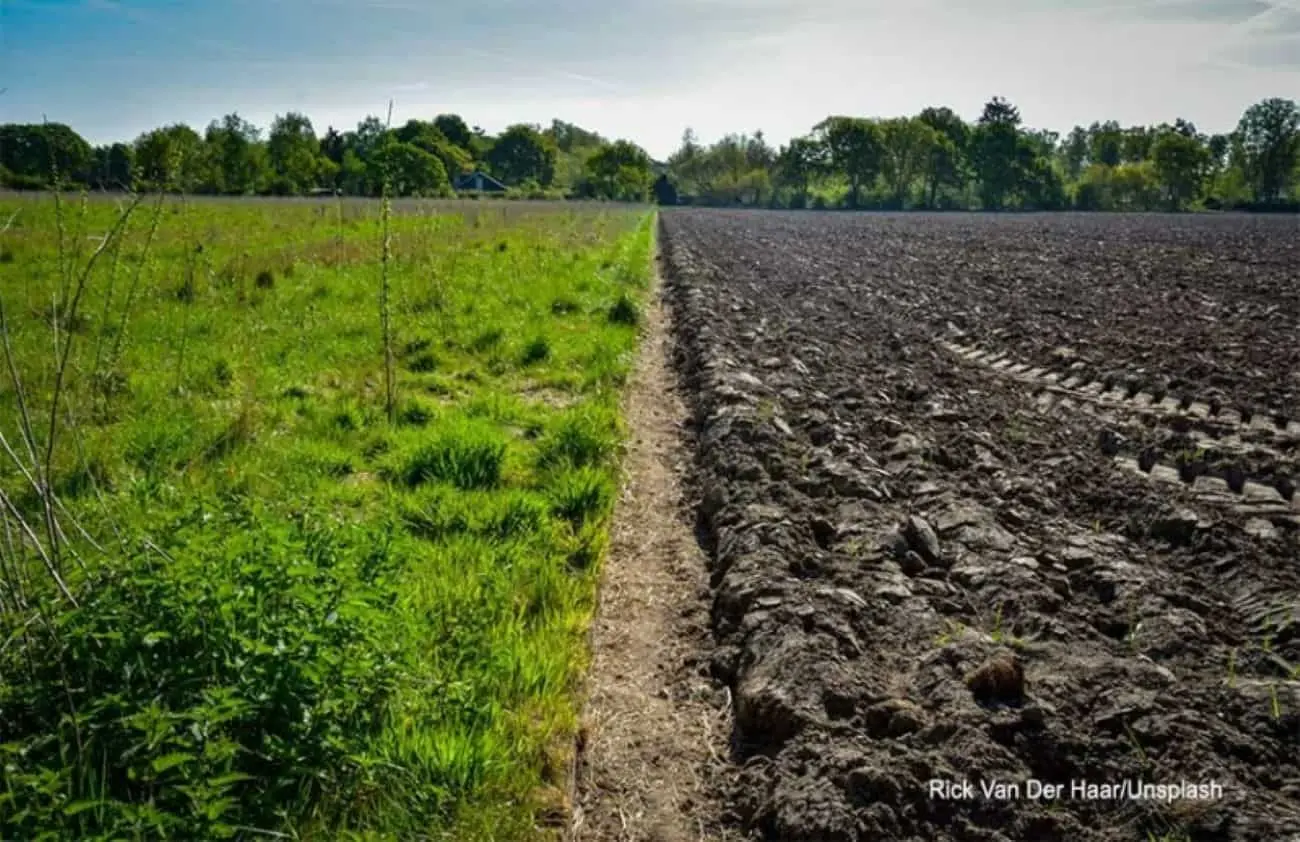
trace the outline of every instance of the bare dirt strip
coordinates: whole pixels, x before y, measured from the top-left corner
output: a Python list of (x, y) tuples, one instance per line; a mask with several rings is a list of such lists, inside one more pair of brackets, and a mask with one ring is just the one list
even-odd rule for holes
[(731, 772), (728, 751), (731, 729), (728, 688), (710, 678), (707, 563), (697, 541), (683, 485), (689, 466), (688, 417), (669, 363), (670, 324), (656, 288), (652, 297), (641, 350), (625, 408), (631, 434), (624, 460), (626, 479), (616, 511), (598, 613), (592, 629), (593, 660), (583, 738), (578, 757), (577, 789), (569, 837), (576, 842), (725, 842), (740, 835), (720, 824), (722, 783)]
[[(696, 429), (693, 486), (710, 569), (713, 672), (733, 691), (738, 779), (728, 795), (737, 825), (754, 838), (777, 840), (1084, 840), (1288, 840), (1300, 837), (1300, 542), (1293, 482), (1300, 303), (1296, 221), (1238, 218), (823, 214), (672, 211), (662, 216), (666, 280), (677, 323), (676, 364), (683, 375)], [(1051, 797), (1027, 790), (1030, 781), (1062, 787)]]

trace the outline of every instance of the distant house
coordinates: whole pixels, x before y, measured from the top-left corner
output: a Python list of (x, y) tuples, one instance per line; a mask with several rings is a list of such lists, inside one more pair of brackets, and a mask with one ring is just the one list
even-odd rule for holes
[(475, 171), (456, 177), (453, 187), (458, 192), (476, 192), (497, 193), (506, 192), (508, 188), (500, 181), (481, 171)]

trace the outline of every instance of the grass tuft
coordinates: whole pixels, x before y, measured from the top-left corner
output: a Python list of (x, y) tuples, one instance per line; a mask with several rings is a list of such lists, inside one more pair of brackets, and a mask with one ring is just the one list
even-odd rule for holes
[(576, 532), (580, 532), (585, 526), (603, 521), (612, 512), (615, 496), (614, 484), (606, 472), (590, 468), (582, 468), (562, 473), (548, 488), (551, 504), (551, 511), (557, 517), (570, 524)]
[(431, 353), (425, 352), (414, 356), (407, 364), (409, 370), (416, 373), (428, 373), (437, 370), (438, 366), (438, 361), (436, 356)]
[(520, 365), (529, 366), (547, 360), (551, 354), (550, 342), (544, 337), (535, 337), (526, 344), (520, 356)]
[(544, 469), (563, 467), (579, 468), (599, 465), (612, 457), (616, 450), (620, 436), (617, 416), (611, 410), (592, 407), (578, 407), (561, 415), (548, 434), (543, 437), (538, 450), (538, 466)]
[(621, 295), (611, 307), (608, 313), (608, 319), (611, 323), (635, 327), (641, 323), (641, 312), (638, 303), (625, 293)]
[(407, 398), (398, 412), (399, 423), (406, 426), (424, 427), (435, 417), (435, 412), (427, 403), (416, 398)]
[(401, 456), (396, 474), (410, 488), (430, 482), (445, 482), (462, 490), (490, 489), (500, 485), (506, 452), (506, 443), (499, 433), (487, 425), (465, 421), (439, 430), (438, 437)]

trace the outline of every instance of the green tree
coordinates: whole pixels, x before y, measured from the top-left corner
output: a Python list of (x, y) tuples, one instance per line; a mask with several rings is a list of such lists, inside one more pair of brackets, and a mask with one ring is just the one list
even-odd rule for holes
[(1211, 156), (1210, 149), (1194, 135), (1189, 135), (1175, 127), (1163, 127), (1157, 132), (1151, 148), (1151, 158), (1156, 180), (1163, 192), (1168, 206), (1174, 211), (1183, 210), (1200, 196), (1204, 182), (1210, 170)]
[(152, 188), (161, 189), (167, 186), (182, 190), (192, 190), (203, 182), (208, 162), (205, 148), (202, 139), (194, 129), (184, 124), (174, 124), (149, 131), (139, 137), (135, 142), (136, 165), (142, 179)]
[(1150, 160), (1137, 163), (1126, 163), (1114, 168), (1111, 175), (1111, 193), (1114, 209), (1128, 211), (1142, 211), (1155, 209), (1160, 206), (1160, 186), (1154, 165)]
[(463, 150), (472, 153), (473, 134), (469, 127), (459, 115), (453, 114), (441, 114), (434, 118), (433, 124), (449, 142)]
[(795, 193), (794, 206), (803, 207), (807, 206), (808, 195), (812, 179), (825, 172), (829, 165), (829, 154), (825, 145), (812, 137), (796, 137), (780, 150), (775, 161), (775, 169), (780, 183), (794, 189)]
[(1093, 163), (1100, 163), (1113, 168), (1118, 166), (1124, 161), (1124, 133), (1117, 121), (1107, 121), (1103, 123), (1094, 122), (1088, 130), (1089, 138), (1089, 160)]
[(581, 195), (590, 195), (592, 188), (586, 181), (588, 164), (591, 157), (607, 145), (608, 141), (596, 133), (557, 119), (542, 133), (558, 150), (554, 183)]
[(487, 162), (491, 151), (497, 139), (490, 136), (479, 125), (471, 126), (471, 131), (468, 149), (472, 158), (476, 162)]
[(388, 137), (372, 155), (370, 180), (372, 184), (382, 184), (386, 175), (392, 195), (400, 196), (418, 196), (427, 197), (448, 195), (451, 191), (447, 173), (439, 158), (431, 153), (410, 143), (404, 143), (393, 137)]
[(118, 142), (111, 145), (108, 156), (106, 174), (110, 186), (117, 186), (127, 189), (133, 189), (135, 177), (135, 168), (134, 151), (130, 145)]
[(747, 171), (759, 170), (770, 171), (775, 163), (777, 152), (767, 141), (761, 128), (751, 135), (741, 137)]
[(843, 116), (831, 116), (814, 127), (814, 135), (829, 149), (831, 168), (847, 177), (850, 186), (848, 201), (850, 208), (860, 207), (862, 189), (873, 185), (881, 170), (883, 154), (883, 148), (879, 127), (868, 120)]
[(425, 149), (427, 151), (432, 151), (427, 147), (431, 147), (438, 142), (445, 141), (445, 137), (432, 122), (410, 119), (402, 126), (392, 131), (394, 136), (400, 143), (411, 143)]
[(1270, 98), (1249, 107), (1241, 118), (1236, 133), (1239, 140), (1239, 159), (1244, 176), (1258, 202), (1273, 203), (1281, 198), (1294, 179), (1297, 163), (1300, 158), (1300, 110), (1295, 101), (1281, 98)]
[(277, 116), (272, 123), (267, 145), (269, 162), (274, 174), (273, 190), (278, 193), (301, 194), (315, 186), (322, 172), (320, 146), (309, 118), (299, 113), (291, 112), (281, 116)]
[(1002, 209), (1018, 187), (1020, 180), (1018, 165), (1020, 159), (1019, 144), (1019, 129), (1021, 118), (1018, 109), (1002, 97), (994, 97), (985, 106), (974, 131), (972, 141), (972, 151), (980, 188), (981, 200), (985, 208), (996, 210)]
[(1063, 180), (1054, 163), (1058, 144), (1058, 135), (1054, 132), (1023, 132), (1017, 140), (1016, 167), (1016, 189), (1025, 207), (1040, 210), (1058, 210), (1067, 206), (1068, 198)]
[(1088, 167), (1081, 173), (1074, 186), (1073, 204), (1076, 209), (1083, 211), (1101, 211), (1110, 209), (1113, 205), (1113, 199), (1111, 193), (1112, 168), (1104, 164), (1094, 163)]
[(412, 119), (396, 131), (395, 135), (399, 142), (411, 144), (437, 157), (443, 163), (444, 171), (451, 177), (457, 176), (472, 169), (472, 159), (468, 151), (450, 141), (434, 123), (421, 121)]
[(549, 187), (554, 179), (557, 151), (553, 143), (543, 136), (537, 127), (524, 124), (517, 124), (510, 127), (496, 140), (487, 156), (487, 161), (494, 175), (506, 183), (516, 185), (531, 180), (543, 187)]
[(383, 121), (374, 115), (370, 115), (359, 122), (355, 131), (349, 133), (347, 145), (355, 151), (363, 160), (369, 158), (372, 152), (376, 150), (388, 132)]
[(643, 149), (627, 141), (619, 140), (602, 148), (587, 160), (587, 179), (595, 196), (626, 201), (646, 201), (654, 179), (651, 159)]
[(1213, 170), (1217, 171), (1226, 165), (1232, 140), (1229, 134), (1216, 134), (1210, 136), (1207, 141), (1207, 147), (1210, 157), (1210, 164)]
[(57, 176), (61, 181), (87, 183), (95, 162), (95, 153), (90, 144), (68, 126), (60, 123), (8, 124), (0, 126), (0, 165), (11, 173), (34, 184), (52, 184)]
[(1156, 136), (1155, 132), (1145, 126), (1134, 126), (1122, 131), (1120, 143), (1121, 161), (1127, 163), (1138, 163), (1148, 159)]
[(882, 121), (879, 125), (882, 147), (882, 171), (895, 206), (900, 208), (904, 206), (908, 194), (917, 176), (924, 172), (940, 142), (940, 134), (928, 123), (918, 118), (896, 118)]
[(207, 128), (205, 139), (211, 158), (216, 191), (229, 194), (242, 195), (256, 192), (262, 186), (267, 174), (266, 151), (260, 142), (260, 129), (240, 117), (235, 113), (230, 113), (219, 122), (213, 121)]
[(348, 147), (348, 136), (330, 126), (320, 140), (320, 154), (341, 167), (344, 154)]
[(371, 180), (372, 170), (355, 150), (350, 148), (345, 150), (339, 166), (337, 177), (337, 183), (342, 192), (351, 195), (377, 195), (379, 191), (378, 186), (380, 182)]
[(1067, 136), (1060, 149), (1060, 154), (1066, 176), (1072, 181), (1077, 181), (1081, 176), (1090, 156), (1089, 136), (1087, 130), (1080, 126), (1075, 126)]
[(594, 149), (603, 148), (608, 142), (600, 135), (570, 123), (555, 119), (549, 128), (542, 132), (554, 142), (558, 150), (562, 153), (572, 153), (582, 149)]
[(944, 187), (960, 188), (966, 183), (967, 155), (971, 133), (970, 127), (955, 111), (947, 107), (926, 107), (917, 118), (936, 132), (936, 142), (931, 150), (925, 174), (927, 198), (926, 205), (931, 208), (938, 207), (938, 191)]
[(94, 157), (93, 172), (90, 179), (90, 186), (107, 190), (131, 190), (134, 186), (134, 154), (131, 147), (122, 143), (115, 143), (110, 146), (102, 146), (94, 148)]
[(688, 195), (698, 196), (707, 191), (707, 181), (705, 151), (699, 142), (694, 130), (688, 127), (684, 130), (681, 142), (678, 148), (668, 159), (668, 166), (676, 181)]

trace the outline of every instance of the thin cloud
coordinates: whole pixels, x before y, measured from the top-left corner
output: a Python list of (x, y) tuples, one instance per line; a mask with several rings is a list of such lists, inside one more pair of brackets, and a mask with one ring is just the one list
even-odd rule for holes
[(1292, 35), (1273, 35), (1253, 38), (1247, 42), (1234, 45), (1224, 50), (1224, 56), (1242, 67), (1269, 70), (1300, 70), (1300, 36)]
[(227, 41), (204, 36), (196, 37), (179, 26), (168, 22), (163, 16), (142, 10), (137, 7), (127, 5), (119, 0), (83, 0), (83, 6), (91, 10), (106, 12), (123, 18), (136, 25), (161, 31), (178, 42), (204, 47), (217, 51), (227, 57), (243, 60), (253, 56), (248, 50)]
[(1215, 23), (1242, 23), (1270, 13), (1274, 8), (1273, 4), (1260, 0), (1158, 0), (1142, 8), (1141, 14), (1145, 19)]
[(507, 53), (462, 46), (456, 49), (461, 53), (511, 65), (533, 73), (538, 72), (583, 83), (616, 93), (624, 89), (621, 86), (599, 78), (548, 65), (542, 62), (527, 60)]

